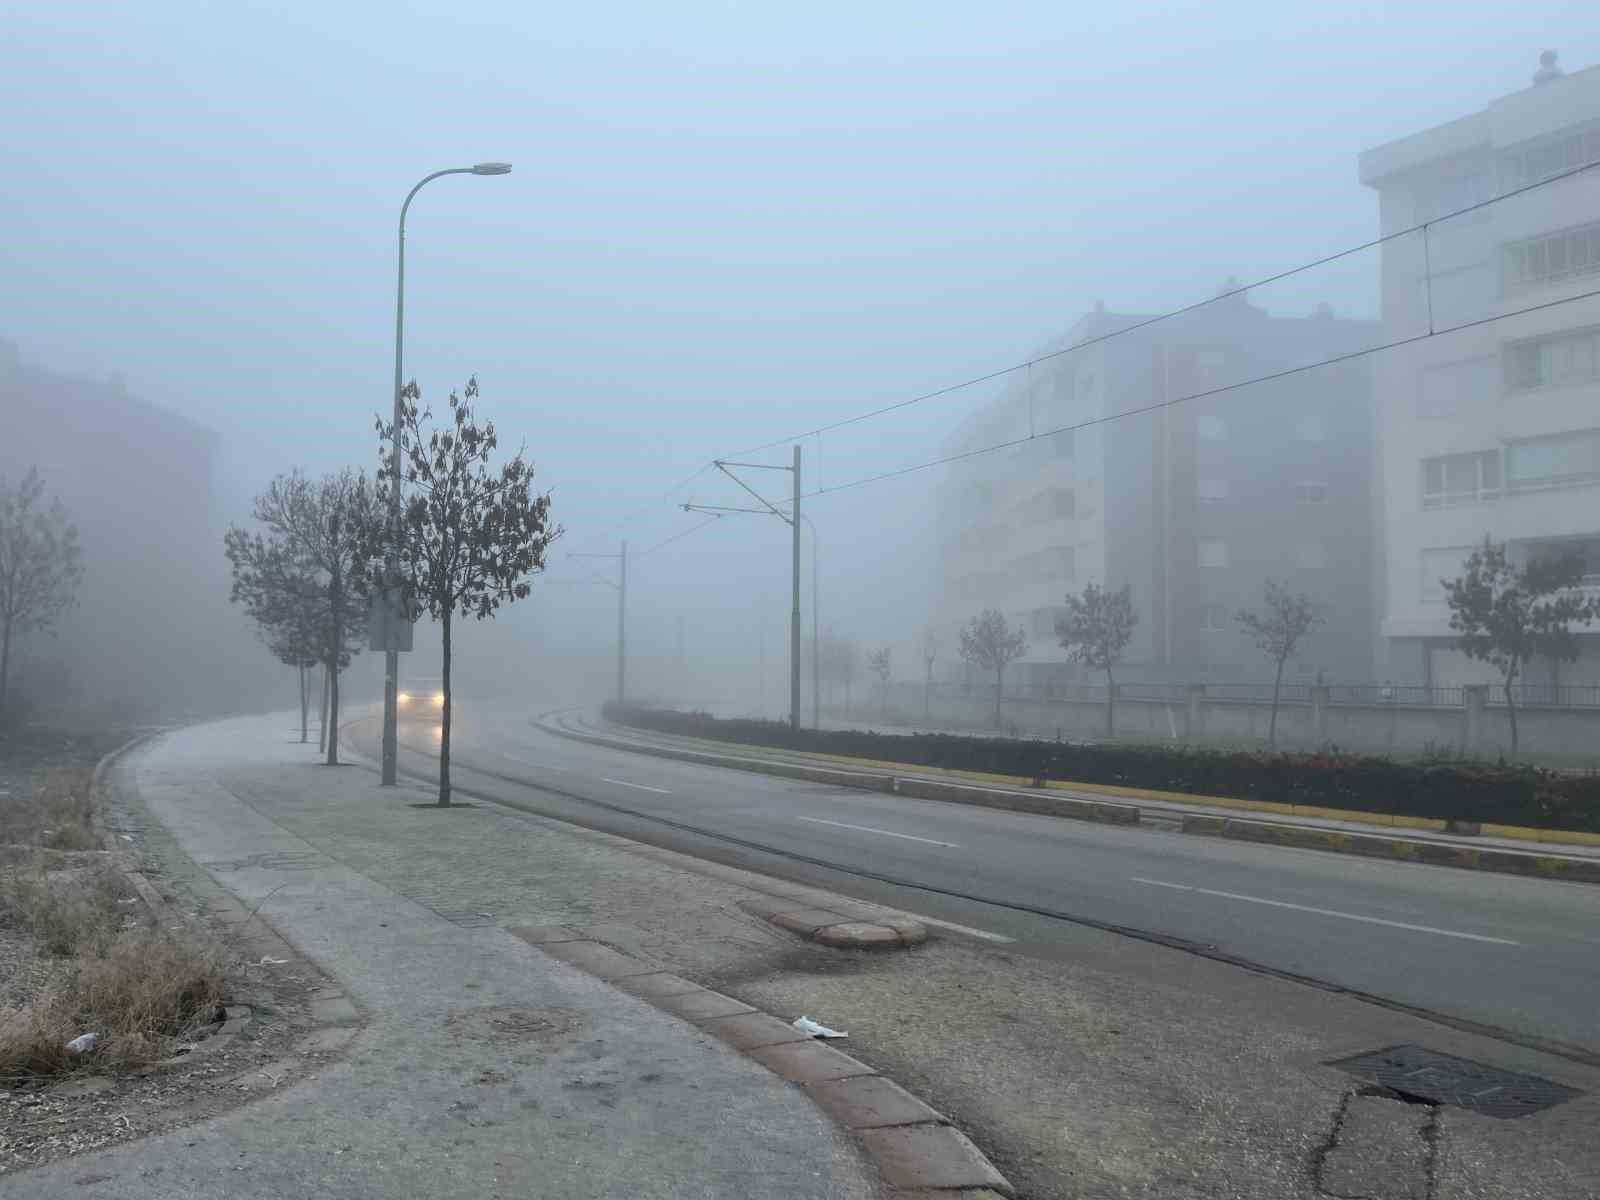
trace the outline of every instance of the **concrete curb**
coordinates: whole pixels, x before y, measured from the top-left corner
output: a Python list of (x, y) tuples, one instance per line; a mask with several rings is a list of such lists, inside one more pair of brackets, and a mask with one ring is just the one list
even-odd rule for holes
[(1600, 884), (1600, 861), (1538, 852), (1475, 847), (1445, 842), (1205, 814), (1184, 815), (1147, 813), (1136, 806), (1022, 791), (883, 774), (815, 768), (741, 755), (679, 749), (572, 730), (538, 717), (535, 726), (553, 735), (612, 749), (779, 776), (805, 779), (926, 799), (1075, 820), (1124, 825), (1142, 825), (1181, 833), (1390, 860), (1580, 883)]
[(911, 1194), (1015, 1197), (1015, 1189), (974, 1144), (944, 1117), (866, 1064), (796, 1030), (785, 1021), (616, 950), (574, 928), (563, 926), (509, 926), (506, 930), (551, 957), (575, 966), (695, 1025), (802, 1089), (832, 1119), (855, 1136), (878, 1168), (882, 1180), (900, 1196)]

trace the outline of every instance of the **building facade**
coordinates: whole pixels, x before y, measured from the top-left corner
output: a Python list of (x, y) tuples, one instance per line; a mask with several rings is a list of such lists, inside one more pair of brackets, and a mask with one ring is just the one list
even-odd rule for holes
[[(1465, 117), (1369, 150), (1360, 157), (1360, 180), (1378, 193), (1382, 232), (1382, 317), (1384, 341), (1404, 344), (1382, 355), (1376, 373), (1380, 515), (1384, 547), (1380, 568), (1384, 675), (1439, 686), (1492, 681), (1493, 669), (1454, 650), (1442, 580), (1459, 575), (1463, 561), (1486, 537), (1506, 544), (1512, 558), (1576, 554), (1585, 564), (1585, 587), (1600, 588), (1600, 296), (1586, 294), (1600, 289), (1600, 168), (1582, 169), (1600, 159), (1600, 67), (1563, 75), (1548, 52), (1530, 86)], [(1531, 663), (1526, 681), (1535, 685), (1600, 684), (1600, 629), (1590, 626), (1577, 663)]]
[(1013, 447), (956, 461), (940, 486), (940, 622), (947, 633), (984, 608), (997, 608), (1025, 630), (1030, 648), (1010, 677), (1024, 691), (1081, 681), (1099, 683), (1070, 663), (1054, 632), (1066, 596), (1093, 582), (1111, 589), (1129, 586), (1139, 622), (1117, 677), (1123, 682), (1207, 683), (1270, 680), (1272, 667), (1238, 625), (1238, 610), (1259, 608), (1269, 578), (1310, 597), (1322, 621), (1290, 669), (1302, 681), (1368, 680), (1373, 669), (1374, 631), (1371, 380), (1366, 358), (1329, 362), (1372, 344), (1375, 324), (1337, 318), (1325, 307), (1306, 317), (1274, 317), (1235, 293), (1168, 321), (1098, 310), (1079, 320), (1053, 349), (1075, 348), (1039, 363), (969, 421), (948, 448), (955, 454), (1010, 441)]

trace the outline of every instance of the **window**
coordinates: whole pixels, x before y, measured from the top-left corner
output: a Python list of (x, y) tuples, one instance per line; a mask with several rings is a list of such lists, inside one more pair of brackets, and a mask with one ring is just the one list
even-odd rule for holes
[(1581, 585), (1587, 588), (1600, 587), (1600, 538), (1588, 537), (1534, 542), (1526, 544), (1525, 550), (1527, 561), (1557, 561), (1571, 557), (1578, 559), (1582, 566)]
[(1569, 434), (1540, 438), (1512, 444), (1507, 450), (1507, 485), (1512, 490), (1538, 490), (1589, 485), (1600, 481), (1600, 430), (1588, 430)]
[(1199, 565), (1206, 568), (1226, 568), (1229, 564), (1229, 559), (1227, 542), (1217, 539), (1201, 539), (1197, 545)]
[(1446, 595), (1443, 580), (1456, 578), (1461, 575), (1466, 560), (1473, 551), (1474, 547), (1454, 547), (1422, 550), (1420, 557), (1419, 599), (1425, 605), (1444, 605)]
[(1306, 542), (1296, 546), (1296, 557), (1297, 565), (1303, 569), (1319, 570), (1327, 568), (1329, 564), (1329, 558), (1326, 546), (1323, 542)]
[(1199, 416), (1196, 423), (1197, 435), (1201, 440), (1211, 442), (1219, 442), (1227, 440), (1227, 432), (1225, 423), (1217, 416), (1208, 414)]
[(1298, 504), (1317, 505), (1326, 504), (1328, 497), (1328, 485), (1323, 482), (1301, 482), (1296, 485), (1296, 498)]
[(1200, 626), (1203, 631), (1212, 632), (1225, 631), (1229, 625), (1228, 614), (1226, 608), (1219, 604), (1208, 603), (1201, 606), (1200, 615)]
[(1502, 160), (1503, 173), (1507, 189), (1537, 182), (1600, 159), (1600, 122), (1586, 128), (1573, 131), (1529, 145), (1519, 147), (1507, 153)]
[(1500, 451), (1484, 451), (1424, 459), (1422, 463), (1423, 491), (1422, 499), (1425, 510), (1492, 499), (1500, 495), (1502, 486)]
[(1223, 479), (1209, 478), (1203, 478), (1198, 481), (1198, 497), (1201, 502), (1208, 503), (1215, 503), (1226, 499), (1228, 492), (1227, 481)]
[(1297, 440), (1309, 442), (1320, 442), (1327, 439), (1326, 420), (1321, 414), (1305, 414), (1297, 421), (1295, 433)]
[(1525, 390), (1543, 387), (1591, 382), (1600, 378), (1600, 328), (1592, 328), (1510, 344), (1506, 349), (1506, 385), (1513, 390)]
[(1544, 285), (1600, 271), (1600, 222), (1511, 244), (1505, 247), (1505, 277), (1508, 288), (1523, 288)]

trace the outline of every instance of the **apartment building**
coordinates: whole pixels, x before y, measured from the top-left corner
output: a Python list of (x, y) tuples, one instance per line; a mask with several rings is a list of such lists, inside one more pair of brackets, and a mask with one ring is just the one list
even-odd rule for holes
[[(1585, 587), (1600, 588), (1600, 294), (1600, 168), (1582, 169), (1600, 159), (1600, 66), (1565, 75), (1547, 51), (1529, 86), (1456, 120), (1368, 150), (1360, 157), (1360, 181), (1378, 193), (1382, 232), (1382, 321), (1385, 341), (1410, 343), (1381, 355), (1376, 371), (1379, 508), (1383, 548), (1379, 577), (1386, 676), (1442, 686), (1492, 680), (1493, 671), (1454, 650), (1441, 580), (1459, 575), (1464, 558), (1486, 537), (1506, 543), (1513, 558), (1575, 554), (1585, 563)], [(1532, 663), (1526, 681), (1537, 684), (1600, 684), (1600, 629), (1591, 626), (1575, 664)]]
[(1026, 632), (1030, 649), (1010, 676), (1021, 686), (1048, 686), (1084, 678), (1057, 642), (1054, 628), (1066, 595), (1094, 582), (1113, 589), (1128, 585), (1140, 620), (1118, 678), (1130, 682), (1214, 682), (1270, 678), (1271, 668), (1237, 624), (1238, 609), (1259, 607), (1264, 582), (1271, 578), (1311, 597), (1324, 621), (1291, 668), (1296, 679), (1365, 680), (1372, 675), (1374, 642), (1370, 364), (1363, 358), (1317, 366), (1371, 344), (1379, 336), (1375, 323), (1338, 318), (1325, 306), (1304, 317), (1273, 316), (1235, 293), (1178, 318), (1145, 325), (1148, 316), (1095, 310), (1074, 324), (1050, 351), (1072, 348), (1019, 376), (960, 430), (947, 449), (954, 454), (1013, 441), (1010, 448), (957, 461), (939, 487), (940, 622), (948, 633), (983, 608), (998, 608)]

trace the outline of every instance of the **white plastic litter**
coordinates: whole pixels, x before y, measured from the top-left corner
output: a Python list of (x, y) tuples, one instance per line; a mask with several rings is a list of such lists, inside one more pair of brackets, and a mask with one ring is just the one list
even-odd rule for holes
[(284, 959), (280, 959), (263, 956), (256, 965), (285, 965), (290, 960)]
[(834, 1030), (818, 1023), (803, 1015), (792, 1022), (792, 1027), (801, 1032), (816, 1038), (847, 1038), (849, 1033)]
[(89, 1032), (75, 1038), (67, 1043), (66, 1048), (69, 1053), (76, 1054), (84, 1054), (93, 1050), (97, 1044), (98, 1038), (97, 1033)]

